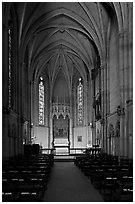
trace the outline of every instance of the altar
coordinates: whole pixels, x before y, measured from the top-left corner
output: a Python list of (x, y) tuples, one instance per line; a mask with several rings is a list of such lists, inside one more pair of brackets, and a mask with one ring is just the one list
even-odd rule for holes
[(61, 139), (57, 138), (54, 140), (53, 146), (55, 150), (55, 154), (58, 155), (64, 155), (67, 154), (65, 155), (69, 154), (69, 150), (70, 146), (68, 139), (68, 138)]
[(52, 107), (53, 113), (53, 148), (55, 149), (55, 153), (58, 155), (59, 154), (69, 154), (70, 143), (69, 138), (69, 124), (70, 118), (69, 120), (70, 115), (69, 114), (70, 112), (69, 105), (65, 104), (53, 104), (53, 109)]

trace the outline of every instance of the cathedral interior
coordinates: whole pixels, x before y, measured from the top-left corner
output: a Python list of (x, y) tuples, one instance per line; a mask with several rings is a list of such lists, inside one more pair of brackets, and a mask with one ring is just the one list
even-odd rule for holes
[[(60, 201), (66, 202), (79, 201), (97, 202), (112, 201), (112, 202), (133, 201), (133, 2), (3, 2), (2, 5), (2, 200), (7, 202), (14, 201), (24, 202), (31, 201), (51, 201), (55, 202)], [(85, 184), (79, 183), (80, 172), (83, 178), (83, 182), (87, 178), (91, 186), (90, 191)], [(64, 191), (60, 190), (61, 186), (67, 188), (66, 191), (69, 196), (65, 196)], [(73, 190), (74, 183), (79, 187), (78, 193)], [(57, 197), (54, 192), (54, 185), (58, 188)], [(58, 172), (59, 178), (59, 183), (55, 177)], [(82, 195), (81, 199), (78, 194)]]

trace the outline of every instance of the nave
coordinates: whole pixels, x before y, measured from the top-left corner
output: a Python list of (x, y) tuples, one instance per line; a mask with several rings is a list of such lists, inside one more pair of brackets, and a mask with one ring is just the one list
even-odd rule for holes
[(114, 156), (101, 153), (94, 155), (87, 153), (79, 155), (74, 157), (74, 160), (62, 159), (56, 160), (53, 154), (45, 154), (33, 155), (21, 158), (16, 158), (3, 162), (2, 175), (2, 201), (7, 202), (75, 202), (133, 202), (133, 160)]
[(50, 180), (48, 184), (48, 187), (45, 193), (44, 197), (43, 202), (102, 202), (104, 201), (102, 197), (99, 193), (93, 186), (88, 178), (78, 169), (74, 163), (75, 162), (54, 162), (54, 165), (51, 174)]
[[(90, 199), (94, 199), (98, 196), (91, 197), (91, 192), (95, 191), (105, 202), (109, 201), (113, 202), (118, 201), (133, 201), (133, 2), (2, 2), (2, 116), (2, 195), (3, 201), (23, 202), (50, 200), (63, 200), (62, 195), (57, 198), (56, 189), (70, 193), (70, 198), (75, 199), (72, 195), (74, 191), (78, 192), (78, 200), (89, 200), (88, 191), (90, 195)], [(75, 156), (74, 163), (57, 163), (54, 157), (59, 155)], [(92, 184), (90, 189), (88, 183)], [(70, 199), (66, 197), (63, 192), (65, 199)], [(34, 148), (37, 150), (35, 155)]]
[(63, 160), (59, 162), (54, 162), (52, 155), (35, 155), (28, 157), (18, 158), (6, 161), (3, 163), (2, 174), (2, 180), (3, 184), (2, 189), (2, 201), (5, 202), (103, 202), (102, 198), (98, 191), (93, 187), (90, 181), (76, 166), (72, 160), (72, 162)]

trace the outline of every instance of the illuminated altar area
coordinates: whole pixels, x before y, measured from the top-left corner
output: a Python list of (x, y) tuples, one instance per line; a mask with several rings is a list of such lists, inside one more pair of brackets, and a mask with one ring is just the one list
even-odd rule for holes
[(87, 83), (85, 82), (78, 72), (78, 77), (75, 77), (72, 86), (70, 84), (65, 75), (63, 71), (64, 67), (59, 67), (59, 69), (50, 88), (47, 82), (47, 78), (45, 79), (41, 75), (39, 78), (39, 82), (38, 86), (39, 92), (39, 102), (37, 97), (35, 95), (35, 99), (37, 102), (37, 106), (35, 106), (35, 113), (40, 117), (33, 117), (36, 125), (32, 126), (33, 134), (33, 138), (35, 138), (33, 143), (38, 143), (44, 148), (55, 148), (57, 153), (61, 154), (66, 153), (67, 155), (71, 148), (84, 148), (92, 144), (92, 130), (90, 126), (88, 126), (88, 120), (87, 113), (88, 115), (87, 106), (87, 93), (85, 88)]
[(53, 125), (53, 146), (56, 150), (58, 155), (58, 153), (60, 153), (65, 152), (63, 153), (68, 153), (69, 145), (70, 144), (69, 139), (69, 129), (70, 111), (70, 107), (69, 105), (64, 103), (65, 104), (54, 103), (52, 107), (52, 111)]

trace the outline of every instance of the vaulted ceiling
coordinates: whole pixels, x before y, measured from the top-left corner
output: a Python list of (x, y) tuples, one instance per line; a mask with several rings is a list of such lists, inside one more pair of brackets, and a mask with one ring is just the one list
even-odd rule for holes
[(21, 3), (15, 2), (13, 8), (16, 15), (18, 30), (18, 34), (19, 38), (18, 41), (20, 52), (21, 57), (24, 61), (27, 55), (28, 62), (28, 67), (31, 78), (35, 80), (38, 77), (44, 72), (49, 79), (49, 80), (53, 85), (60, 72), (63, 72), (69, 86), (71, 86), (73, 81), (76, 76), (80, 76), (85, 80), (87, 76), (91, 69), (96, 67), (99, 63), (99, 58), (103, 58), (105, 55), (107, 34), (109, 28), (109, 24), (114, 13), (114, 4), (112, 3), (73, 2), (19, 2)]

